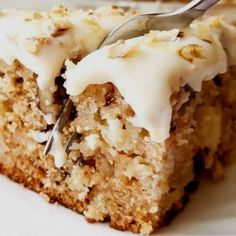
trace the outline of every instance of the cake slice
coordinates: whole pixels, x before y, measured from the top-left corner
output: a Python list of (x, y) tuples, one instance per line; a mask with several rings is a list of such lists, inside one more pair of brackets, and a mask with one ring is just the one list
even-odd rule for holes
[[(98, 50), (80, 60), (84, 56), (95, 49), (103, 38), (118, 22), (135, 13), (111, 8), (87, 12), (81, 11), (69, 12), (62, 8), (63, 16), (56, 9), (49, 13), (31, 13), (32, 17), (26, 17), (26, 13), (19, 13), (19, 19), (25, 19), (14, 35), (12, 26), (18, 22), (7, 13), (2, 13), (0, 20), (2, 47), (1, 53), (0, 106), (0, 171), (13, 180), (47, 197), (50, 202), (57, 202), (73, 210), (84, 214), (89, 222), (108, 221), (111, 226), (120, 230), (129, 230), (136, 233), (149, 234), (167, 222), (170, 216), (182, 209), (195, 185), (196, 176), (201, 171), (207, 171), (215, 178), (222, 178), (224, 170), (223, 165), (235, 155), (236, 86), (235, 77), (236, 52), (235, 43), (236, 36), (235, 17), (236, 9), (234, 5), (217, 7), (207, 15), (192, 23), (190, 27), (184, 30), (174, 29), (170, 31), (153, 31), (144, 36), (117, 43)], [(68, 124), (54, 141), (54, 147), (48, 156), (42, 154), (53, 124), (69, 95), (76, 109)], [(50, 32), (49, 41), (45, 35), (58, 18), (63, 27), (53, 36)], [(64, 153), (63, 147), (74, 132), (78, 137), (70, 147), (69, 154)], [(67, 29), (62, 22), (66, 22), (71, 28)], [(82, 18), (82, 24), (77, 27)]]

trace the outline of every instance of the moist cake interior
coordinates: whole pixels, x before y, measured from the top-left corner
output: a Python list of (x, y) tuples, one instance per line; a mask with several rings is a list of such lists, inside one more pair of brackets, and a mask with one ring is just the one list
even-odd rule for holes
[[(233, 64), (228, 66), (227, 72), (215, 76), (211, 80), (203, 81), (201, 91), (196, 91), (187, 84), (181, 87), (171, 95), (170, 100), (172, 111), (169, 136), (165, 141), (160, 143), (153, 141), (147, 129), (135, 126), (130, 119), (135, 115), (135, 111), (126, 101), (114, 83), (90, 84), (80, 95), (71, 96), (77, 113), (62, 131), (62, 145), (66, 144), (71, 134), (76, 131), (79, 135), (70, 148), (70, 152), (62, 166), (56, 166), (53, 155), (43, 156), (43, 150), (53, 125), (45, 113), (50, 114), (54, 118), (54, 122), (59, 115), (68, 96), (63, 85), (65, 80), (64, 72), (66, 68), (62, 66), (60, 74), (56, 80), (56, 89), (52, 96), (53, 103), (48, 106), (42, 103), (42, 98), (38, 83), (38, 75), (20, 61), (16, 60), (10, 65), (3, 60), (0, 60), (0, 172), (15, 181), (45, 196), (50, 203), (57, 202), (73, 210), (84, 214), (88, 222), (103, 221), (109, 222), (110, 226), (120, 230), (129, 230), (136, 233), (149, 234), (161, 226), (169, 222), (170, 217), (183, 208), (196, 183), (196, 176), (203, 171), (207, 171), (215, 180), (223, 177), (225, 164), (234, 158), (235, 153), (236, 129), (235, 125), (236, 115), (236, 68)], [(76, 63), (82, 55), (77, 55), (71, 58)]]

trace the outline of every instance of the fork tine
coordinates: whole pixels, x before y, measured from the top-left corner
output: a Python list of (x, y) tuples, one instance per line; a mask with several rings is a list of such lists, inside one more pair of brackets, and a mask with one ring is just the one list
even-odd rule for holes
[(73, 108), (73, 101), (72, 103), (71, 99), (68, 99), (62, 111), (62, 112), (59, 117), (54, 126), (45, 147), (44, 151), (44, 155), (47, 155), (49, 152), (53, 143), (54, 139), (54, 135), (55, 131), (62, 131), (62, 130), (70, 119)]
[[(104, 46), (109, 45), (116, 42), (120, 39), (126, 40), (138, 36), (143, 35), (151, 30), (166, 30), (174, 28), (183, 28), (190, 24), (194, 19), (200, 16), (210, 7), (220, 0), (193, 0), (176, 10), (168, 12), (156, 13), (150, 13), (133, 16), (117, 26), (103, 41), (100, 45), (100, 48)], [(186, 19), (179, 24), (175, 19), (175, 26), (169, 22), (167, 17), (171, 17), (175, 18), (180, 15)], [(185, 17), (183, 15), (189, 13)]]
[(75, 139), (82, 137), (83, 136), (75, 131), (70, 137), (65, 147), (64, 148), (65, 151), (68, 155), (70, 151), (69, 147), (70, 148), (73, 143)]

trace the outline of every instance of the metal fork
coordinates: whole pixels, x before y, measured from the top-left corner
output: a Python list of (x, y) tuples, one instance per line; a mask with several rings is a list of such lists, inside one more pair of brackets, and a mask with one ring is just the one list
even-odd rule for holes
[[(117, 42), (120, 39), (127, 39), (143, 35), (151, 30), (169, 30), (175, 28), (182, 29), (186, 27), (195, 19), (200, 16), (208, 9), (220, 0), (194, 0), (179, 9), (171, 12), (163, 13), (158, 13), (144, 14), (133, 17), (121, 24), (110, 33), (104, 40), (98, 48)], [(52, 144), (54, 140), (54, 135), (56, 131), (62, 132), (62, 131), (65, 126), (70, 120), (73, 109), (73, 102), (69, 98), (64, 107), (62, 112), (54, 126), (51, 134), (47, 142), (44, 150), (44, 154), (47, 155), (51, 148)], [(69, 139), (64, 149), (66, 153), (69, 153), (69, 149), (74, 140), (80, 136), (75, 131)]]

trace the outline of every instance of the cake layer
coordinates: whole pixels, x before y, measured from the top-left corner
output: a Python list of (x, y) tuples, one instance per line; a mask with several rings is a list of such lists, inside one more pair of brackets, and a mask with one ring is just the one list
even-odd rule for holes
[[(55, 167), (52, 156), (44, 157), (42, 153), (44, 145), (36, 142), (32, 137), (32, 129), (39, 134), (47, 129), (47, 125), (36, 104), (37, 98), (33, 98), (35, 79), (31, 73), (18, 64), (11, 67), (4, 65), (0, 72), (6, 74), (1, 80), (6, 91), (1, 91), (1, 110), (4, 114), (1, 118), (1, 151), (0, 160), (2, 173), (32, 189), (48, 196), (51, 202), (58, 202), (85, 215), (89, 221), (110, 221), (110, 226), (123, 230), (129, 230), (136, 232), (149, 233), (163, 224), (171, 211), (182, 208), (186, 198), (186, 192), (194, 179), (194, 169), (205, 168), (211, 171), (213, 177), (221, 177), (223, 173), (222, 163), (234, 154), (235, 128), (234, 124), (235, 118), (234, 110), (236, 102), (235, 92), (235, 69), (231, 69), (227, 74), (217, 77), (213, 80), (203, 82), (202, 92), (194, 92), (189, 87), (185, 87), (178, 93), (172, 96), (173, 112), (170, 137), (165, 143), (157, 144), (151, 140), (147, 131), (132, 125), (128, 118), (133, 115), (132, 109), (124, 100), (116, 88), (110, 83), (102, 85), (91, 85), (78, 97), (73, 98), (79, 115), (65, 131), (65, 142), (68, 133), (76, 128), (82, 136), (71, 146), (71, 151), (64, 166), (59, 169)], [(190, 93), (190, 100), (180, 107), (181, 101), (186, 93)], [(19, 90), (24, 92), (24, 100)]]
[[(48, 106), (39, 83), (39, 74), (19, 57), (13, 56), (14, 61), (0, 60), (0, 172), (29, 188), (42, 194), (51, 202), (58, 202), (69, 208), (85, 215), (89, 222), (108, 221), (113, 228), (149, 234), (167, 222), (169, 216), (183, 207), (189, 193), (196, 184), (195, 180), (199, 171), (207, 170), (215, 179), (223, 177), (223, 164), (232, 158), (235, 153), (236, 130), (235, 123), (236, 95), (235, 70), (235, 26), (232, 18), (207, 17), (202, 20), (195, 22), (189, 29), (166, 32), (152, 32), (146, 36), (110, 46), (91, 54), (76, 65), (68, 61), (65, 75), (54, 78), (59, 72), (47, 79), (55, 85), (55, 92), (50, 93), (52, 104)], [(64, 146), (72, 133), (77, 132), (78, 137), (71, 146), (69, 155), (62, 162), (54, 155), (43, 156), (44, 148), (52, 127), (48, 119), (58, 117), (67, 96), (71, 95), (77, 113), (62, 131), (60, 147)], [(76, 63), (84, 53), (78, 53), (76, 57), (67, 58)], [(223, 15), (235, 8), (216, 10)], [(64, 53), (64, 48), (56, 48), (56, 54)], [(40, 63), (45, 63), (40, 56), (33, 55)], [(37, 13), (37, 22), (45, 22)], [(75, 50), (68, 47), (69, 52), (63, 60)], [(86, 13), (86, 18), (97, 13)], [(63, 72), (64, 66), (56, 64)], [(21, 39), (25, 40), (24, 34), (19, 34)], [(108, 13), (110, 18), (117, 13)], [(77, 42), (82, 48), (87, 48)], [(163, 136), (160, 129), (165, 131)]]

